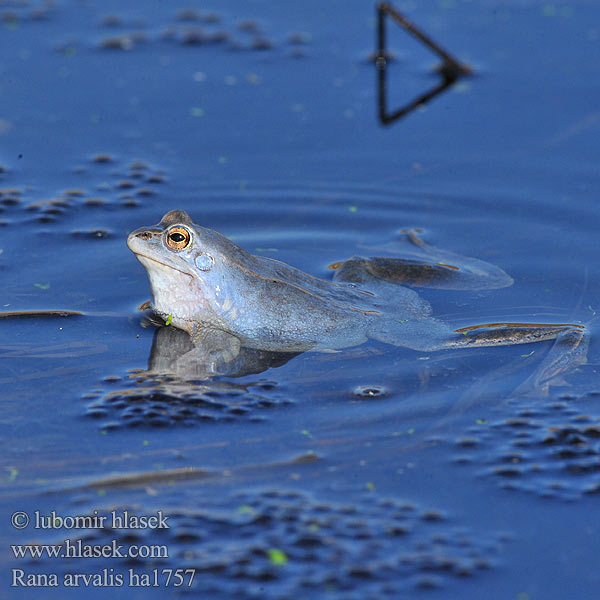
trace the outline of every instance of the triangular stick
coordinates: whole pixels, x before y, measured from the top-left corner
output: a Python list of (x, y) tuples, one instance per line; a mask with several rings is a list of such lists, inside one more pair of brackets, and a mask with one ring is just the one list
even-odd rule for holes
[[(378, 48), (376, 56), (376, 63), (378, 71), (378, 92), (379, 118), (382, 124), (388, 124), (404, 116), (416, 108), (424, 104), (453, 84), (459, 77), (471, 74), (473, 70), (470, 66), (460, 62), (402, 15), (392, 6), (385, 2), (377, 4), (378, 16)], [(402, 27), (428, 47), (444, 61), (439, 70), (442, 80), (438, 85), (411, 101), (403, 107), (388, 114), (386, 93), (387, 83), (387, 66), (388, 54), (386, 48), (386, 19), (388, 15)]]

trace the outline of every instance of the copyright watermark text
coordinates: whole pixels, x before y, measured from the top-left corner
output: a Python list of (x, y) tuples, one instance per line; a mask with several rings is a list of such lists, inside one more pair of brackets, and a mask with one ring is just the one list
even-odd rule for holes
[[(73, 535), (54, 544), (40, 543), (10, 544), (14, 560), (23, 560), (27, 563), (61, 559), (101, 559), (106, 560), (149, 559), (153, 561), (169, 559), (168, 545), (162, 544), (126, 544), (114, 539), (102, 544), (90, 543), (89, 530), (115, 531), (115, 537), (131, 541), (130, 537), (117, 534), (121, 530), (169, 530), (169, 517), (159, 510), (154, 513), (142, 515), (126, 510), (100, 511), (96, 510), (84, 515), (72, 515), (60, 514), (54, 510), (48, 512), (16, 510), (10, 517), (12, 527), (17, 530), (70, 531)], [(11, 587), (21, 587), (192, 587), (196, 569), (170, 568), (154, 568), (148, 571), (107, 567), (91, 572), (84, 568), (79, 572), (36, 572), (20, 568), (11, 568)], [(87, 534), (78, 536), (75, 530), (85, 530)]]

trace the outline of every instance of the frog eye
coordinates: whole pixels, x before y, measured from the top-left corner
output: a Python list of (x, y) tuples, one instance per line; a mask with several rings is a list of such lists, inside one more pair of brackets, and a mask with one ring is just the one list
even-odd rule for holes
[(176, 250), (180, 250), (185, 248), (189, 245), (191, 238), (189, 231), (185, 227), (176, 226), (169, 230), (166, 238), (168, 246), (172, 249)]

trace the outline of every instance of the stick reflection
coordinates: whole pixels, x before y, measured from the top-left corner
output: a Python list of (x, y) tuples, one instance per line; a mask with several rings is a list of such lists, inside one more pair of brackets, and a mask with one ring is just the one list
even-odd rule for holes
[[(379, 119), (382, 124), (387, 125), (405, 116), (418, 107), (423, 105), (455, 83), (460, 77), (468, 75), (473, 72), (471, 67), (460, 62), (449, 53), (442, 48), (426, 34), (409, 21), (390, 4), (384, 2), (377, 5), (378, 16), (376, 65), (378, 73), (378, 109)], [(387, 106), (387, 66), (389, 55), (386, 48), (386, 20), (388, 16), (428, 47), (436, 54), (442, 58), (443, 62), (438, 71), (442, 80), (439, 84), (415, 98), (402, 107), (390, 113)]]

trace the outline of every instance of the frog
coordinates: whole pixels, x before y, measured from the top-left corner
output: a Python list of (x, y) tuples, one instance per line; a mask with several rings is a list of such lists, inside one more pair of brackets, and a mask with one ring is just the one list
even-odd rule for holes
[(127, 245), (147, 271), (152, 299), (149, 305), (154, 313), (169, 325), (187, 332), (195, 346), (208, 348), (222, 360), (233, 360), (243, 348), (272, 352), (297, 353), (309, 351), (333, 352), (374, 340), (420, 352), (428, 352), (457, 348), (500, 346), (557, 340), (536, 378), (536, 386), (541, 387), (584, 362), (588, 336), (586, 326), (576, 323), (553, 323), (503, 322), (476, 324), (457, 328), (433, 315), (432, 305), (412, 288), (419, 287), (480, 290), (507, 287), (514, 281), (500, 268), (487, 262), (431, 247), (413, 230), (405, 230), (402, 256), (351, 257), (328, 265), (334, 273), (329, 281), (272, 258), (253, 255), (222, 234), (194, 223), (186, 211), (178, 209), (167, 212), (157, 225), (139, 228), (128, 234)]

